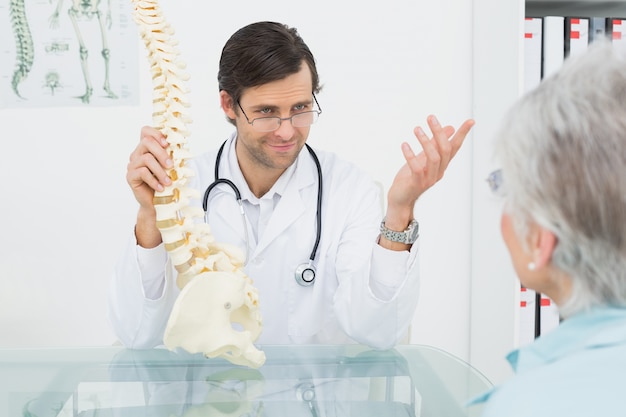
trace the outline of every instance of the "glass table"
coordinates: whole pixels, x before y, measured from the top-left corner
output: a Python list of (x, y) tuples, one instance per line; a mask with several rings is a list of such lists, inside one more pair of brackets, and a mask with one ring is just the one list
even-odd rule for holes
[(260, 416), (320, 417), (325, 416), (402, 416), (433, 417), (480, 416), (481, 405), (466, 407), (467, 401), (491, 388), (490, 382), (468, 364), (441, 350), (423, 345), (402, 345), (390, 350), (380, 351), (357, 345), (317, 346), (261, 346), (267, 357), (265, 364), (257, 369), (233, 365), (225, 360), (163, 349), (133, 350), (119, 347), (42, 349), (0, 349), (0, 416), (15, 417), (120, 417), (161, 416), (165, 417)]

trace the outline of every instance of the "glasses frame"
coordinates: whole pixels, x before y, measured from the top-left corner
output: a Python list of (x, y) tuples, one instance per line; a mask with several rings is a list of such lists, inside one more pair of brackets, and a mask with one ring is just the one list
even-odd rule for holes
[(496, 196), (501, 197), (505, 196), (505, 191), (503, 186), (502, 171), (501, 169), (497, 169), (489, 174), (486, 180), (491, 192)]
[[(317, 110), (311, 110), (297, 113), (289, 117), (283, 118), (276, 116), (261, 117), (250, 120), (241, 105), (239, 101), (237, 101), (237, 104), (249, 124), (253, 126), (253, 128), (259, 132), (272, 132), (278, 130), (282, 124), (282, 122), (288, 120), (293, 124), (292, 119), (296, 116), (309, 113), (316, 113), (318, 116), (322, 114), (322, 110), (316, 98), (315, 94), (312, 94), (314, 102), (317, 107)], [(278, 125), (275, 129), (271, 130), (259, 130), (258, 127), (255, 127), (254, 122), (260, 120), (270, 120), (268, 119), (278, 120)], [(310, 125), (305, 127), (308, 127), (315, 123), (316, 119)]]

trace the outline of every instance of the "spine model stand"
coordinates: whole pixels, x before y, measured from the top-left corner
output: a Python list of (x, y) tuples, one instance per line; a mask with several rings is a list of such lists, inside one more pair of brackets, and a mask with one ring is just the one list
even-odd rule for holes
[(169, 350), (181, 348), (191, 353), (202, 353), (209, 358), (222, 357), (235, 364), (257, 368), (265, 362), (265, 354), (253, 345), (261, 332), (262, 324), (258, 301), (258, 291), (243, 270), (243, 256), (237, 248), (215, 242), (206, 223), (195, 221), (204, 215), (202, 208), (189, 205), (190, 199), (199, 197), (198, 191), (187, 187), (188, 179), (194, 173), (184, 164), (191, 156), (188, 147), (189, 125), (187, 90), (184, 83), (190, 78), (185, 71), (186, 65), (179, 60), (179, 53), (173, 39), (174, 31), (165, 20), (157, 0), (131, 0), (134, 7), (133, 16), (148, 53), (153, 84), (153, 125), (166, 136), (173, 167), (168, 173), (173, 183), (161, 192), (156, 192), (154, 198), (158, 227), (171, 261), (178, 273), (176, 284), (181, 291), (171, 312), (164, 335), (164, 343)]

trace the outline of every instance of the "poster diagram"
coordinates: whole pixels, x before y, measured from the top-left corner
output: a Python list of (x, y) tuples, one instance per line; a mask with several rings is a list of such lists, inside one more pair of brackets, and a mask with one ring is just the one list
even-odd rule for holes
[(0, 2), (0, 108), (50, 107), (57, 106), (117, 106), (138, 104), (138, 35), (131, 14), (131, 2), (127, 0), (4, 0)]

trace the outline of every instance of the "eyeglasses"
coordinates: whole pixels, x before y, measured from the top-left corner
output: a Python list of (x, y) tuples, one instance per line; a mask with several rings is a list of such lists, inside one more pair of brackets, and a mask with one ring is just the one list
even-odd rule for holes
[(263, 117), (250, 120), (240, 104), (238, 100), (237, 103), (249, 124), (252, 125), (255, 130), (259, 132), (272, 132), (278, 129), (283, 121), (289, 120), (293, 127), (299, 128), (308, 127), (315, 123), (322, 112), (322, 110), (314, 94), (313, 97), (315, 103), (319, 110), (315, 110), (298, 113), (286, 118), (274, 117)]
[(502, 177), (502, 173), (501, 169), (497, 169), (489, 174), (489, 175), (486, 179), (490, 189), (493, 194), (499, 197), (503, 197), (505, 195), (505, 191)]

